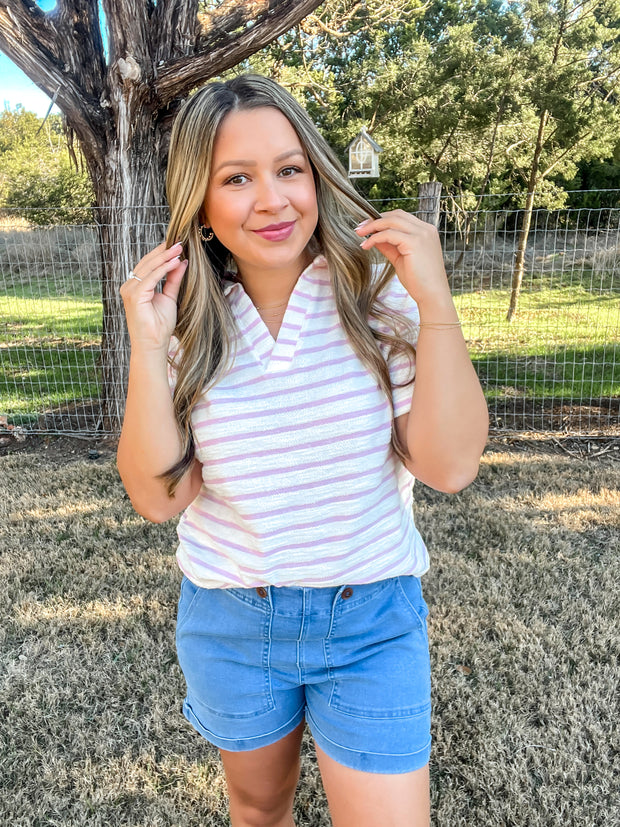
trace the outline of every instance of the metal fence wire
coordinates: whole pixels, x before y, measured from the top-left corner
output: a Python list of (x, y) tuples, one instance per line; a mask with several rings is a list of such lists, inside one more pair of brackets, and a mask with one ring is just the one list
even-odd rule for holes
[[(620, 373), (618, 354), (620, 339), (620, 207), (535, 209), (525, 259), (525, 265), (517, 313), (511, 322), (506, 321), (522, 215), (518, 208), (466, 209), (454, 199), (443, 199), (440, 226), (448, 275), (470, 353), (487, 397), (493, 429), (505, 432), (536, 431), (591, 435), (620, 434)], [(4, 211), (0, 219), (0, 425), (32, 433), (116, 436), (104, 427), (100, 411), (101, 387), (100, 360), (102, 324), (101, 259), (96, 224), (56, 224), (53, 212), (42, 218), (40, 209), (30, 222), (25, 211)], [(415, 198), (376, 204), (379, 209), (401, 208), (415, 212)], [(164, 239), (166, 219), (164, 211), (151, 228)], [(502, 203), (503, 196), (494, 196), (495, 203)]]

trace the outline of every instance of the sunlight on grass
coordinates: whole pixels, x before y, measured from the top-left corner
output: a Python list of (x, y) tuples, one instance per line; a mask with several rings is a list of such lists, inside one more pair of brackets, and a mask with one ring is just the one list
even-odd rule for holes
[(474, 363), (488, 399), (519, 396), (527, 398), (551, 398), (567, 400), (588, 400), (620, 396), (620, 294), (610, 291), (594, 296), (580, 284), (556, 288), (542, 287), (538, 291), (522, 293), (517, 317), (510, 324), (505, 318), (510, 296), (509, 289), (465, 293), (455, 296), (455, 303), (463, 323), (463, 330)]
[(66, 598), (58, 597), (47, 603), (26, 600), (18, 603), (15, 609), (15, 617), (20, 623), (29, 626), (39, 621), (62, 620), (97, 621), (113, 621), (124, 620), (132, 616), (143, 616), (146, 607), (144, 599), (140, 596), (133, 596), (115, 601), (97, 600), (85, 603), (76, 603)]
[(44, 298), (33, 296), (9, 295), (0, 298), (0, 338), (2, 342), (0, 349), (0, 398), (3, 413), (14, 416), (41, 413), (46, 410), (65, 406), (77, 400), (98, 398), (100, 393), (97, 373), (102, 325), (101, 301), (77, 296), (48, 296)]

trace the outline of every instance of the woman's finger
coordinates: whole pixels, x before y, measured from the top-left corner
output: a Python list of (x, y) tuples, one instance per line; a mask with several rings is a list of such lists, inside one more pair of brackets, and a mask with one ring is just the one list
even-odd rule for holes
[(168, 272), (166, 279), (162, 288), (162, 293), (176, 303), (182, 279), (187, 269), (188, 263), (188, 259), (178, 262), (177, 266), (172, 270)]
[(164, 242), (154, 248), (142, 257), (134, 269), (134, 273), (138, 274), (151, 272), (154, 269), (170, 258), (182, 252), (182, 245), (178, 243), (168, 248)]
[(150, 267), (147, 266), (146, 257), (140, 261), (133, 271), (133, 275), (137, 278), (126, 281), (123, 287), (126, 290), (131, 290), (141, 294), (148, 293), (154, 291), (158, 283), (168, 274), (178, 266), (182, 249), (182, 244), (172, 247), (157, 255), (150, 263)]
[(396, 248), (401, 255), (409, 255), (413, 253), (416, 241), (416, 237), (401, 230), (390, 227), (373, 233), (366, 238), (363, 239), (360, 245), (363, 249), (368, 250), (373, 247), (388, 244)]
[(363, 222), (355, 228), (355, 232), (359, 235), (368, 235), (382, 230), (391, 228), (398, 229), (404, 232), (415, 232), (416, 228), (421, 224), (423, 228), (426, 223), (421, 221), (414, 216), (401, 210), (397, 210), (381, 214), (381, 218), (375, 219), (369, 219)]
[(167, 249), (164, 243), (155, 248), (144, 256), (133, 269), (134, 274), (143, 279), (156, 270), (161, 268), (170, 260), (176, 258), (184, 251), (181, 243), (178, 243)]

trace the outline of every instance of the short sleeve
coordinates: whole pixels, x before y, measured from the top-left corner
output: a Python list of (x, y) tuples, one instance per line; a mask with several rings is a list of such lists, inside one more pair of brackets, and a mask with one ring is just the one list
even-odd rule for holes
[[(387, 360), (390, 375), (395, 418), (410, 411), (415, 373), (415, 362), (405, 353), (401, 353), (390, 356), (382, 346)], [(385, 306), (404, 317), (411, 324), (403, 329), (403, 334), (412, 345), (416, 346), (419, 327), (419, 313), (417, 305), (395, 275), (380, 295), (380, 299)], [(380, 329), (384, 326), (374, 323), (375, 329)]]

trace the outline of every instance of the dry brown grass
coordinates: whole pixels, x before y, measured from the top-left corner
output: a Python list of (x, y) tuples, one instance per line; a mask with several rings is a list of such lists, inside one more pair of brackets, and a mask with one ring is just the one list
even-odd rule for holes
[[(433, 824), (441, 827), (526, 825), (530, 827), (606, 827), (620, 823), (617, 786), (620, 773), (618, 705), (620, 638), (618, 631), (620, 566), (618, 551), (620, 468), (610, 461), (494, 450), (485, 455), (478, 480), (464, 492), (452, 497), (417, 488), (418, 521), (431, 549), (432, 569), (424, 579), (434, 676), (432, 780)], [(1, 457), (0, 551), (2, 623), (0, 629), (0, 822), (14, 827), (91, 826), (191, 827), (227, 824), (225, 786), (216, 753), (185, 723), (180, 708), (184, 682), (175, 659), (173, 633), (179, 575), (174, 561), (175, 525), (153, 526), (133, 513), (109, 457), (92, 463), (75, 457), (52, 463), (42, 451)], [(297, 824), (318, 827), (330, 824), (310, 742), (306, 740), (297, 803)]]

